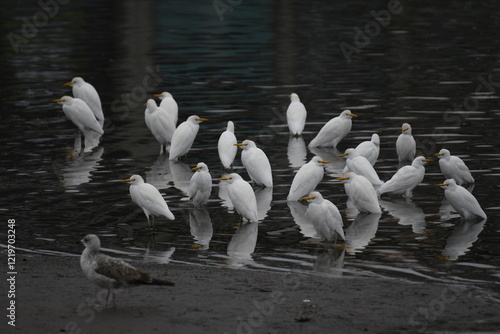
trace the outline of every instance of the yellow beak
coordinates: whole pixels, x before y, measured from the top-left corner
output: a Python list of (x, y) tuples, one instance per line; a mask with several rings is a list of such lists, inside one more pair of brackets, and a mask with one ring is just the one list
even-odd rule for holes
[(199, 166), (191, 168), (192, 171), (193, 169), (193, 171), (201, 169), (203, 167), (197, 167)]
[(301, 200), (310, 200), (315, 199), (315, 197), (302, 197)]
[(434, 154), (434, 156), (441, 156), (445, 154), (442, 153), (438, 153)]
[(348, 155), (348, 153), (344, 153), (344, 154), (337, 155), (337, 157), (344, 157)]
[(131, 182), (135, 180), (132, 179), (126, 179), (124, 180), (119, 181), (121, 182)]
[(223, 181), (233, 179), (230, 177), (222, 177), (224, 178), (220, 178), (217, 180)]
[(347, 180), (350, 178), (346, 177), (340, 177), (338, 178), (334, 179), (336, 180)]
[(317, 161), (320, 163), (326, 164), (327, 163), (332, 163), (329, 161)]
[(63, 100), (61, 99), (54, 99), (50, 101), (54, 102), (63, 102)]
[(346, 115), (353, 117), (358, 117), (358, 115), (356, 114), (351, 113)]
[(448, 186), (448, 184), (434, 184), (437, 186)]
[(204, 118), (198, 118), (197, 121), (208, 121), (208, 119)]
[(237, 143), (232, 145), (236, 146), (247, 146), (247, 144), (241, 143)]
[(161, 94), (154, 94), (153, 96), (157, 97), (161, 97), (163, 95)]
[(422, 161), (427, 162), (432, 162), (435, 160), (433, 159), (425, 159)]
[(69, 83), (65, 83), (64, 86), (70, 86), (74, 84), (73, 82), (67, 82)]

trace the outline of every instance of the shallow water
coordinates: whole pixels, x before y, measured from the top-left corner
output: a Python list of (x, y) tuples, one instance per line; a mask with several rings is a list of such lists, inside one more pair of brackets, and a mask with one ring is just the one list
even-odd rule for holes
[[(420, 281), (427, 280), (484, 283), (499, 281), (500, 271), (498, 182), (500, 153), (498, 147), (499, 38), (493, 38), (498, 30), (498, 8), (493, 1), (472, 5), (437, 3), (429, 1), (402, 2), (402, 12), (391, 16), (391, 21), (347, 62), (339, 46), (342, 41), (354, 45), (355, 26), (362, 29), (373, 19), (369, 11), (386, 9), (387, 2), (351, 1), (342, 5), (329, 2), (243, 1), (220, 19), (210, 1), (191, 3), (143, 1), (116, 5), (100, 2), (66, 4), (15, 53), (7, 38), (1, 40), (0, 92), (2, 97), (1, 156), (3, 163), (1, 205), (4, 220), (16, 219), (16, 247), (31, 253), (78, 256), (83, 248), (78, 242), (87, 233), (99, 234), (105, 249), (120, 256), (165, 263), (175, 261), (197, 264), (326, 274), (334, 276), (389, 277)], [(369, 139), (373, 131), (381, 135), (381, 154), (375, 167), (382, 180), (388, 180), (398, 168), (395, 144), (402, 122), (410, 122), (421, 154), (429, 157), (443, 147), (464, 159), (477, 181), (472, 191), (488, 215), (487, 222), (464, 223), (442, 205), (443, 190), (433, 185), (444, 180), (436, 163), (428, 164), (423, 184), (416, 188), (412, 202), (384, 196), (382, 215), (352, 216), (345, 212), (347, 199), (342, 184), (335, 180), (345, 163), (334, 150), (306, 150), (306, 146), (323, 124), (346, 108), (357, 114), (351, 134), (338, 145), (341, 151)], [(204, 160), (215, 179), (223, 174), (215, 145), (228, 120), (235, 121), (237, 140), (252, 139), (266, 152), (273, 166), (274, 188), (257, 190), (262, 223), (234, 227), (239, 220), (224, 197), (224, 191), (216, 181), (210, 201), (205, 209), (193, 209), (186, 195), (192, 167)], [(306, 205), (285, 201), (295, 171), (315, 154), (332, 161), (318, 190), (342, 210), (348, 243), (346, 249), (328, 249), (312, 238), (315, 232), (304, 216)], [(144, 103), (152, 94), (169, 90), (178, 101), (180, 122), (193, 113), (206, 118), (185, 163), (169, 163), (144, 123)], [(101, 146), (86, 154), (72, 154), (76, 130), (63, 114), (60, 106), (49, 101), (72, 92), (61, 85), (79, 74), (94, 85), (100, 93), (107, 122)], [(160, 189), (177, 218), (172, 222), (158, 218), (156, 235), (149, 234), (144, 213), (130, 201), (127, 185), (117, 182), (137, 172)], [(297, 92), (309, 112), (304, 137), (290, 139), (284, 118), (290, 92)], [(22, 17), (30, 18), (41, 9), (37, 5), (7, 9), (0, 14), (2, 35), (12, 32), (22, 35)], [(248, 178), (237, 157), (235, 170)], [(0, 242), (3, 247), (7, 238), (3, 229)]]

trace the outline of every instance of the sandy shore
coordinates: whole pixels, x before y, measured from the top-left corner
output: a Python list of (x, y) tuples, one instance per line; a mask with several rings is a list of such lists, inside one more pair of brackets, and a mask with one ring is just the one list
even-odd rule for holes
[[(411, 283), (387, 279), (338, 278), (237, 269), (215, 268), (180, 264), (158, 265), (147, 263), (133, 263), (139, 268), (176, 282), (176, 287), (135, 287), (117, 293), (117, 309), (102, 309), (93, 307), (105, 294), (83, 276), (79, 266), (79, 258), (21, 255), (17, 254), (15, 329), (7, 324), (8, 318), (3, 316), (1, 333), (235, 333), (378, 333), (495, 332), (500, 331), (500, 305), (491, 295), (492, 287), (445, 285), (433, 283)], [(2, 283), (3, 309), (6, 314), (8, 286)], [(301, 314), (305, 298), (311, 300), (311, 313)], [(2, 263), (7, 263), (7, 254), (3, 250), (0, 256)], [(308, 321), (297, 321), (301, 317)]]

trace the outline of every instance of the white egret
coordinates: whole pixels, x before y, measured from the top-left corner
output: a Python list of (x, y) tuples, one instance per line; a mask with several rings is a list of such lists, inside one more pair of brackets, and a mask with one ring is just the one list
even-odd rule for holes
[[(154, 216), (164, 216), (170, 220), (174, 220), (175, 218), (173, 214), (170, 210), (166, 202), (156, 187), (148, 183), (146, 183), (140, 175), (133, 175), (128, 179), (123, 180), (120, 182), (130, 182), (129, 191), (133, 202), (142, 208), (150, 226), (154, 226)], [(150, 224), (149, 216), (153, 216), (153, 224)]]
[(346, 157), (347, 155), (346, 166), (347, 170), (363, 176), (371, 182), (374, 187), (380, 187), (384, 182), (380, 180), (379, 176), (367, 158), (358, 154), (357, 150), (352, 148), (347, 148), (344, 154), (337, 155), (340, 157)]
[(51, 100), (60, 104), (65, 114), (77, 127), (83, 134), (85, 138), (84, 145), (85, 146), (84, 151), (89, 152), (99, 144), (99, 139), (104, 133), (101, 126), (87, 104), (81, 99), (68, 96), (64, 96), (60, 99)]
[(343, 223), (341, 215), (338, 209), (331, 201), (324, 199), (322, 195), (317, 191), (313, 191), (306, 197), (302, 197), (303, 200), (307, 200), (309, 204), (306, 215), (312, 222), (318, 235), (330, 242), (336, 241), (338, 235), (345, 241), (345, 235), (343, 229)]
[(374, 133), (371, 137), (371, 141), (365, 141), (359, 144), (355, 149), (358, 154), (365, 157), (370, 163), (373, 166), (376, 162), (378, 158), (380, 150), (380, 138), (378, 134)]
[(422, 182), (425, 172), (425, 168), (424, 166), (426, 162), (434, 161), (431, 159), (425, 159), (422, 155), (414, 159), (411, 165), (404, 166), (395, 173), (391, 179), (383, 184), (378, 190), (378, 194), (391, 193), (398, 195), (403, 195), (408, 199), (412, 197), (412, 192), (415, 187)]
[(175, 128), (176, 124), (177, 126), (178, 116), (178, 107), (177, 103), (170, 92), (163, 92), (160, 94), (156, 94), (153, 96), (158, 97), (159, 97), (161, 101), (160, 103), (160, 107), (164, 109), (170, 115), (170, 119), (172, 119)]
[(241, 159), (243, 165), (246, 169), (248, 174), (253, 182), (260, 185), (264, 185), (266, 187), (273, 187), (273, 180), (271, 166), (268, 158), (264, 151), (256, 146), (255, 142), (247, 139), (241, 143), (233, 144), (242, 148)]
[(225, 168), (229, 169), (234, 161), (238, 148), (234, 145), (238, 142), (234, 133), (234, 124), (232, 121), (228, 121), (226, 130), (220, 135), (218, 142), (218, 152), (221, 162)]
[(99, 123), (101, 127), (103, 127), (104, 121), (104, 117), (102, 109), (101, 101), (99, 95), (94, 87), (89, 83), (85, 82), (83, 78), (79, 77), (75, 77), (69, 82), (63, 85), (66, 86), (72, 86), (72, 90), (74, 97), (85, 101), (92, 111)]
[[(80, 263), (82, 271), (89, 280), (96, 285), (104, 289), (108, 289), (108, 293), (105, 302), (101, 307), (108, 308), (112, 308), (116, 307), (115, 296), (113, 289), (121, 288), (129, 286), (142, 285), (163, 285), (174, 286), (175, 283), (168, 281), (154, 278), (148, 273), (142, 272), (123, 260), (111, 257), (100, 253), (100, 240), (95, 234), (87, 234), (81, 241), (85, 247), (80, 258)], [(109, 298), (111, 294), (112, 299), (109, 305)]]
[(370, 181), (365, 177), (357, 174), (353, 172), (348, 172), (342, 177), (335, 179), (344, 181), (345, 185), (345, 190), (349, 198), (353, 204), (360, 212), (365, 213), (382, 213), (379, 203), (377, 194), (372, 185)]
[(324, 125), (315, 138), (309, 143), (308, 147), (320, 147), (331, 146), (336, 147), (339, 142), (350, 132), (352, 125), (352, 117), (356, 117), (358, 115), (351, 113), (351, 110), (344, 110), (339, 116), (332, 119)]
[(442, 149), (434, 155), (439, 157), (439, 165), (442, 172), (446, 179), (454, 179), (459, 186), (466, 183), (474, 183), (474, 179), (471, 174), (469, 169), (461, 158), (451, 155), (449, 150), (445, 149)]
[(459, 213), (462, 218), (466, 220), (470, 220), (478, 218), (486, 219), (487, 217), (477, 200), (472, 194), (463, 187), (457, 184), (454, 179), (447, 179), (441, 184), (436, 184), (445, 190), (444, 192), (447, 199), (455, 211)]
[(176, 160), (180, 157), (186, 155), (189, 151), (194, 141), (199, 129), (199, 123), (208, 120), (200, 117), (193, 115), (189, 117), (188, 116), (187, 120), (180, 124), (173, 133), (170, 151), (169, 160)]
[(301, 103), (299, 96), (295, 93), (289, 95), (291, 102), (288, 108), (286, 113), (288, 126), (291, 134), (295, 136), (300, 136), (305, 126), (306, 119), (307, 115), (306, 107)]
[(396, 149), (398, 157), (400, 162), (408, 161), (412, 161), (414, 159), (416, 152), (416, 144), (415, 140), (412, 135), (412, 129), (409, 123), (402, 123), (402, 133), (398, 137), (396, 144)]
[(173, 134), (175, 130), (175, 123), (165, 109), (158, 107), (153, 99), (148, 99), (146, 105), (147, 107), (145, 111), (145, 122), (147, 126), (150, 130), (155, 138), (161, 145), (160, 152), (161, 153), (166, 150), (172, 139)]
[(255, 194), (250, 184), (244, 180), (239, 174), (234, 173), (230, 173), (227, 177), (219, 178), (220, 181), (229, 181), (228, 190), (228, 194), (234, 208), (242, 217), (247, 219), (251, 222), (258, 222), (258, 216), (257, 203), (256, 199)]
[(306, 195), (313, 191), (322, 179), (324, 174), (324, 164), (331, 162), (327, 161), (324, 161), (320, 156), (314, 156), (310, 161), (302, 166), (295, 175), (291, 185), (289, 193), (287, 197), (287, 201), (298, 201), (301, 197)]
[(196, 207), (198, 207), (206, 204), (211, 193), (212, 187), (212, 178), (209, 172), (209, 170), (206, 164), (200, 161), (192, 170), (196, 171), (193, 175), (190, 181), (189, 191), (188, 194), (191, 199)]

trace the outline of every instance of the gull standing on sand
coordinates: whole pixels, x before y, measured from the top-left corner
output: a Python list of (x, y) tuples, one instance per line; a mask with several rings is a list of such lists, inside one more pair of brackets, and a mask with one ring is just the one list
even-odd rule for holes
[(398, 195), (404, 195), (404, 197), (408, 199), (412, 197), (412, 192), (415, 187), (422, 182), (425, 172), (425, 168), (424, 166), (426, 162), (434, 161), (431, 159), (425, 159), (422, 155), (414, 159), (411, 165), (404, 166), (397, 171), (390, 180), (384, 183), (378, 190), (378, 194), (391, 193)]
[(228, 121), (226, 130), (220, 135), (218, 142), (218, 151), (219, 157), (225, 169), (230, 169), (233, 162), (237, 153), (238, 148), (234, 145), (238, 143), (234, 132), (234, 124), (232, 121)]
[(206, 164), (202, 162), (199, 162), (196, 167), (192, 168), (195, 172), (191, 178), (189, 188), (188, 195), (193, 202), (195, 207), (199, 207), (207, 203), (212, 189), (212, 178), (209, 172), (209, 170)]
[(85, 101), (78, 98), (74, 98), (70, 96), (63, 96), (63, 98), (52, 100), (52, 102), (56, 102), (62, 105), (63, 112), (84, 135), (84, 152), (89, 152), (94, 148), (98, 146), (100, 138), (104, 133), (102, 128), (95, 116)]
[(159, 97), (161, 101), (160, 103), (160, 107), (164, 109), (169, 115), (171, 120), (172, 120), (174, 127), (174, 129), (177, 124), (178, 118), (178, 107), (177, 103), (170, 92), (163, 92), (160, 94), (156, 94), (153, 96), (158, 97)]
[(72, 90), (75, 98), (78, 98), (86, 102), (98, 121), (102, 128), (104, 124), (104, 117), (102, 109), (101, 101), (99, 95), (94, 87), (89, 83), (85, 82), (83, 78), (79, 77), (75, 77), (69, 82), (64, 84), (64, 86), (72, 86)]
[(330, 242), (336, 242), (337, 236), (338, 235), (345, 241), (345, 235), (343, 229), (343, 223), (341, 215), (338, 209), (331, 201), (324, 199), (322, 195), (317, 191), (313, 191), (307, 197), (303, 197), (302, 200), (307, 200), (309, 204), (306, 215), (312, 222), (318, 235)]
[(315, 189), (324, 176), (324, 164), (331, 162), (327, 161), (324, 161), (320, 156), (314, 156), (310, 161), (302, 166), (295, 175), (291, 185), (287, 199), (289, 201), (297, 201), (303, 196), (308, 194)]
[(178, 126), (173, 134), (172, 139), (169, 157), (169, 160), (177, 160), (178, 158), (187, 154), (193, 145), (194, 141), (199, 129), (199, 124), (204, 121), (208, 119), (200, 118), (196, 115), (192, 115), (185, 121)]
[(221, 181), (228, 181), (229, 183), (227, 190), (230, 199), (236, 211), (243, 217), (254, 223), (258, 222), (258, 213), (256, 197), (254, 192), (250, 184), (244, 180), (238, 173), (232, 173), (227, 176), (219, 179)]
[(415, 140), (412, 135), (412, 129), (409, 123), (402, 123), (402, 133), (398, 137), (396, 144), (396, 149), (399, 161), (402, 162), (407, 161), (411, 161), (414, 159), (416, 152), (416, 144)]
[(306, 119), (307, 115), (307, 112), (305, 107), (300, 100), (299, 96), (295, 92), (289, 95), (291, 102), (288, 108), (286, 113), (288, 126), (291, 134), (294, 136), (300, 136), (305, 126)]
[(441, 184), (436, 184), (445, 190), (445, 194), (446, 198), (456, 212), (458, 212), (464, 220), (470, 220), (479, 218), (486, 219), (487, 217), (477, 200), (472, 194), (463, 187), (457, 184), (454, 179), (447, 179)]
[(331, 147), (335, 148), (340, 141), (346, 136), (348, 135), (351, 130), (352, 126), (352, 117), (357, 117), (357, 115), (350, 112), (350, 110), (344, 110), (340, 115), (332, 119), (325, 124), (314, 139), (309, 143), (308, 147)]
[(148, 99), (146, 104), (145, 115), (145, 122), (148, 127), (155, 138), (161, 145), (160, 152), (161, 153), (167, 149), (172, 139), (173, 134), (175, 130), (175, 123), (171, 117), (164, 108), (158, 107), (153, 99)]
[(470, 183), (474, 183), (474, 179), (471, 174), (469, 169), (466, 165), (462, 159), (456, 156), (452, 156), (449, 150), (445, 149), (442, 149), (434, 155), (439, 157), (439, 164), (441, 171), (446, 178), (447, 179), (454, 179), (458, 185)]
[[(129, 191), (133, 202), (143, 209), (144, 213), (147, 217), (149, 226), (154, 228), (154, 216), (164, 216), (169, 220), (174, 220), (175, 217), (168, 207), (168, 205), (156, 187), (148, 183), (146, 183), (140, 175), (133, 175), (128, 179), (123, 180), (120, 182), (130, 182)], [(150, 223), (150, 216), (153, 216), (153, 224)]]
[[(95, 234), (87, 234), (81, 241), (85, 247), (80, 259), (81, 268), (87, 278), (93, 283), (104, 289), (108, 289), (108, 293), (104, 304), (99, 306), (106, 308), (116, 308), (115, 293), (111, 290), (124, 287), (139, 285), (162, 285), (173, 286), (176, 284), (169, 281), (153, 278), (150, 274), (140, 271), (128, 263), (120, 259), (115, 258), (100, 253), (100, 240)], [(112, 304), (109, 304), (109, 298), (111, 294), (111, 298)]]
[(246, 170), (252, 181), (259, 185), (262, 185), (266, 187), (273, 187), (273, 181), (271, 165), (267, 156), (262, 149), (258, 148), (255, 143), (251, 140), (246, 139), (241, 143), (233, 144), (242, 148), (241, 159), (242, 163)]
[(362, 213), (382, 213), (379, 203), (378, 196), (370, 181), (362, 175), (358, 175), (353, 172), (348, 172), (342, 177), (335, 179), (344, 181), (345, 190), (349, 198), (355, 207)]

